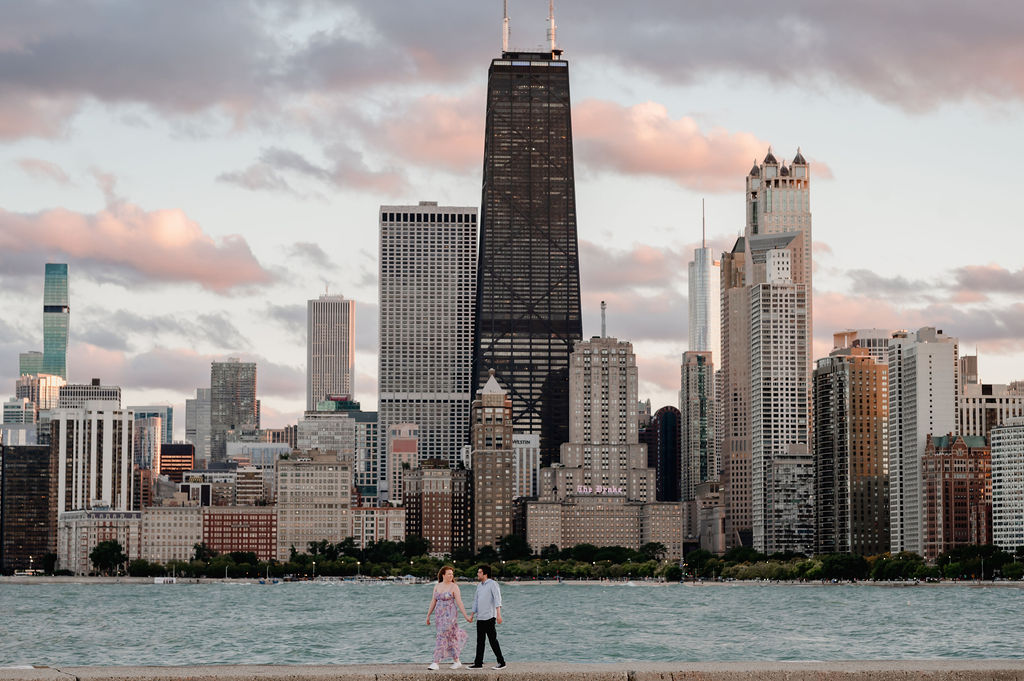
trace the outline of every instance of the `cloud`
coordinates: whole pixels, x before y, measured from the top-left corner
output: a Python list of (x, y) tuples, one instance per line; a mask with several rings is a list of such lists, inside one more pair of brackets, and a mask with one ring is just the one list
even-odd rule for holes
[(990, 264), (981, 266), (964, 266), (953, 271), (953, 277), (958, 288), (962, 291), (972, 291), (978, 293), (986, 292), (995, 293), (1006, 293), (1016, 295), (1024, 294), (1024, 269), (1013, 271), (1008, 270), (997, 264)]
[[(190, 349), (159, 346), (132, 356), (123, 351), (108, 349), (76, 340), (69, 349), (72, 383), (99, 376), (105, 384), (119, 385), (126, 390), (166, 390), (192, 395), (196, 386), (209, 386), (211, 361), (225, 361), (226, 356), (219, 354), (202, 354)], [(305, 389), (305, 374), (301, 369), (273, 362), (261, 356), (240, 354), (241, 361), (255, 361), (257, 365), (257, 397), (272, 396), (298, 400), (303, 398)], [(77, 367), (86, 367), (87, 377)]]
[[(596, 59), (603, 54), (631, 70), (647, 72), (674, 84), (688, 84), (721, 73), (749, 75), (803, 88), (837, 84), (911, 111), (927, 110), (945, 102), (969, 99), (1001, 101), (1024, 98), (1024, 48), (1018, 39), (1024, 28), (1024, 11), (1014, 3), (992, 3), (980, 7), (946, 0), (937, 2), (869, 0), (854, 4), (796, 0), (779, 5), (770, 16), (754, 0), (693, 6), (665, 0), (650, 0), (641, 5), (600, 0), (584, 5), (561, 8), (562, 24), (571, 26), (575, 51)], [(615, 26), (616, 40), (607, 42), (608, 26)]]
[(598, 335), (600, 331), (600, 301), (607, 302), (607, 335), (634, 342), (645, 340), (660, 340), (677, 342), (680, 348), (684, 347), (688, 337), (687, 298), (672, 290), (659, 290), (650, 294), (639, 293), (630, 289), (600, 292), (585, 289), (582, 298), (584, 325), (584, 336)]
[(303, 260), (319, 268), (327, 270), (333, 270), (335, 265), (328, 255), (318, 244), (310, 242), (296, 242), (287, 249), (289, 256)]
[(71, 183), (70, 179), (61, 167), (55, 163), (40, 159), (28, 158), (17, 159), (18, 166), (28, 175), (36, 179), (50, 180), (66, 186)]
[(852, 284), (851, 290), (858, 294), (869, 295), (892, 296), (898, 298), (921, 295), (934, 290), (933, 286), (925, 281), (908, 279), (902, 276), (887, 277), (866, 269), (853, 269), (846, 273)]
[[(0, 42), (0, 138), (61, 135), (83, 103), (142, 105), (173, 119), (215, 112), (238, 128), (252, 124), (278, 128), (282, 118), (345, 102), (357, 90), (386, 96), (415, 85), (436, 89), (480, 79), (489, 58), (497, 56), (498, 5), (450, 0), (367, 3), (307, 1), (137, 3), (124, 0), (94, 4), (63, 1), (52, 3), (6, 3)], [(691, 6), (668, 0), (624, 4), (615, 0), (560, 5), (561, 39), (574, 63), (613, 63), (672, 85), (687, 85), (726, 73), (802, 88), (844, 87), (913, 112), (963, 100), (1000, 101), (1024, 99), (1024, 48), (1018, 38), (1024, 31), (1024, 11), (1016, 4), (1000, 2), (976, 6), (951, 0), (894, 2), (871, 0), (856, 4), (790, 0), (769, 13), (752, 0)], [(517, 6), (512, 18), (513, 45), (530, 47), (543, 38), (543, 9)], [(667, 172), (687, 182), (708, 182), (682, 162)], [(736, 133), (708, 133), (716, 147), (734, 145)], [(687, 139), (686, 118), (661, 125)], [(426, 153), (431, 140), (413, 139)], [(458, 152), (445, 167), (460, 167)]]
[(96, 214), (84, 214), (61, 209), (25, 214), (0, 210), (0, 264), (5, 269), (34, 258), (41, 262), (51, 258), (67, 261), (94, 278), (103, 281), (193, 283), (218, 294), (225, 294), (236, 288), (271, 282), (273, 277), (254, 257), (245, 239), (238, 235), (229, 235), (217, 240), (208, 235), (180, 209), (148, 211), (130, 203), (117, 201)]
[(717, 128), (703, 133), (694, 119), (687, 117), (672, 119), (664, 105), (649, 101), (629, 107), (606, 101), (588, 100), (576, 105), (573, 111), (573, 132), (577, 158), (591, 169), (638, 175), (662, 177), (684, 187), (707, 191), (734, 191), (742, 185), (742, 180), (755, 158), (762, 156), (769, 145), (749, 133), (725, 131)]
[[(636, 359), (638, 370), (638, 377), (641, 383), (656, 386), (663, 390), (679, 391), (681, 382), (680, 369), (680, 359), (662, 356), (638, 354)], [(652, 411), (656, 411), (660, 405), (652, 405)], [(678, 407), (678, 403), (672, 405)]]
[(131, 349), (130, 338), (139, 337), (158, 340), (164, 344), (194, 345), (201, 342), (232, 352), (249, 348), (251, 344), (248, 338), (241, 333), (225, 314), (206, 313), (197, 315), (194, 319), (183, 319), (168, 315), (146, 316), (127, 310), (118, 310), (110, 313), (100, 309), (86, 308), (75, 325), (75, 335), (78, 339), (107, 350), (127, 351)]
[(295, 304), (278, 305), (270, 303), (267, 307), (266, 317), (276, 323), (290, 334), (299, 342), (304, 345), (306, 341), (307, 310), (305, 305)]
[(472, 95), (456, 98), (432, 95), (420, 98), (376, 123), (364, 122), (364, 126), (375, 145), (388, 149), (394, 155), (418, 165), (448, 170), (457, 173), (479, 172), (483, 156), (484, 134), (484, 95), (482, 89)]
[(326, 165), (317, 164), (295, 151), (277, 147), (265, 148), (256, 163), (243, 170), (220, 174), (218, 180), (238, 185), (250, 190), (269, 190), (295, 192), (291, 184), (285, 179), (285, 175), (306, 180), (313, 180), (337, 189), (352, 191), (367, 191), (388, 195), (399, 195), (408, 188), (404, 177), (397, 169), (373, 170), (366, 163), (362, 154), (344, 144), (332, 144), (325, 152), (329, 160)]
[(242, 114), (273, 89), (273, 71), (282, 46), (273, 38), (273, 22), (260, 16), (254, 5), (184, 0), (173, 3), (144, 4), (129, 2), (88, 3), (64, 2), (42, 4), (16, 3), (5, 7), (3, 25), (0, 29), (0, 88), (0, 136), (59, 134), (80, 103), (90, 99), (108, 103), (141, 102), (168, 114), (189, 114), (216, 107), (234, 117)]
[(590, 241), (580, 240), (578, 244), (581, 274), (588, 290), (606, 290), (624, 287), (668, 287), (687, 281), (686, 257), (671, 248), (635, 243), (630, 250), (610, 249)]

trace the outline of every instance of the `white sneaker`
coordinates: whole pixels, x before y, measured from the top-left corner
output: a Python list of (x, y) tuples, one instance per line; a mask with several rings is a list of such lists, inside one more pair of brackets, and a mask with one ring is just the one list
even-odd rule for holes
[(432, 662), (428, 667), (429, 670), (437, 670), (440, 668), (439, 667), (438, 663), (434, 662)]
[(463, 666), (461, 662), (457, 661), (455, 661), (450, 667), (450, 669), (458, 669), (462, 667)]
[(492, 667), (493, 670), (499, 670), (504, 669), (507, 665), (504, 663), (500, 663)]

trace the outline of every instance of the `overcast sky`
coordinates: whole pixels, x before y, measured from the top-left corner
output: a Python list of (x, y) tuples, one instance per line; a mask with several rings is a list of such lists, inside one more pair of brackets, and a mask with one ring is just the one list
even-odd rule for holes
[[(357, 301), (357, 397), (367, 409), (376, 407), (377, 207), (383, 203), (479, 204), (486, 67), (500, 49), (501, 1), (255, 2), (72, 1), (0, 4), (0, 362), (0, 381), (12, 395), (19, 351), (41, 348), (43, 263), (69, 262), (72, 315), (69, 379), (121, 384), (127, 404), (174, 403), (178, 437), (184, 431), (183, 399), (209, 382), (209, 361), (234, 355), (257, 361), (265, 425), (293, 422), (304, 407), (305, 300), (328, 289)], [(706, 198), (709, 240), (726, 250), (743, 228), (744, 174), (772, 145), (779, 159), (791, 159), (799, 146), (812, 165), (816, 358), (828, 354), (832, 332), (851, 327), (915, 328), (932, 324), (961, 339), (963, 353), (980, 349), (982, 381), (1024, 379), (1024, 228), (1017, 175), (1024, 176), (1024, 5), (1014, 1), (717, 2), (562, 0), (556, 7), (559, 43), (570, 61), (585, 335), (599, 333), (599, 300), (608, 300), (608, 333), (635, 342), (643, 396), (656, 407), (677, 403), (679, 355), (686, 349), (686, 265), (700, 239), (700, 198)], [(511, 0), (512, 48), (539, 48), (545, 40), (547, 2)]]

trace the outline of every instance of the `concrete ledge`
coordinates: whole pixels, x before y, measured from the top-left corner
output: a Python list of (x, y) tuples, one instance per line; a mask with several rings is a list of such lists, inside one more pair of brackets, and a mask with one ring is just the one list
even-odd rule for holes
[(259, 665), (171, 667), (77, 667), (24, 669), (0, 668), (0, 681), (238, 681), (408, 681), (465, 679), (504, 679), (512, 681), (906, 681), (921, 679), (928, 681), (1024, 681), (1024, 660), (955, 660), (783, 662), (632, 663), (614, 664), (512, 663), (504, 670), (449, 670), (446, 665), (436, 672), (427, 671), (425, 664), (332, 666), (298, 665), (289, 666)]

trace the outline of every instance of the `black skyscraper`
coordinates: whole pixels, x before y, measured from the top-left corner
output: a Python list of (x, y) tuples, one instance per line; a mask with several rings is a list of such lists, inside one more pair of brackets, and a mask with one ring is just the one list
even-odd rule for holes
[(488, 81), (474, 353), (475, 390), (484, 386), (491, 368), (508, 389), (513, 406), (513, 423), (516, 432), (539, 432), (543, 464), (558, 460), (559, 445), (568, 440), (568, 363), (575, 343), (582, 337), (568, 64), (556, 49), (542, 53), (505, 52), (491, 63)]

